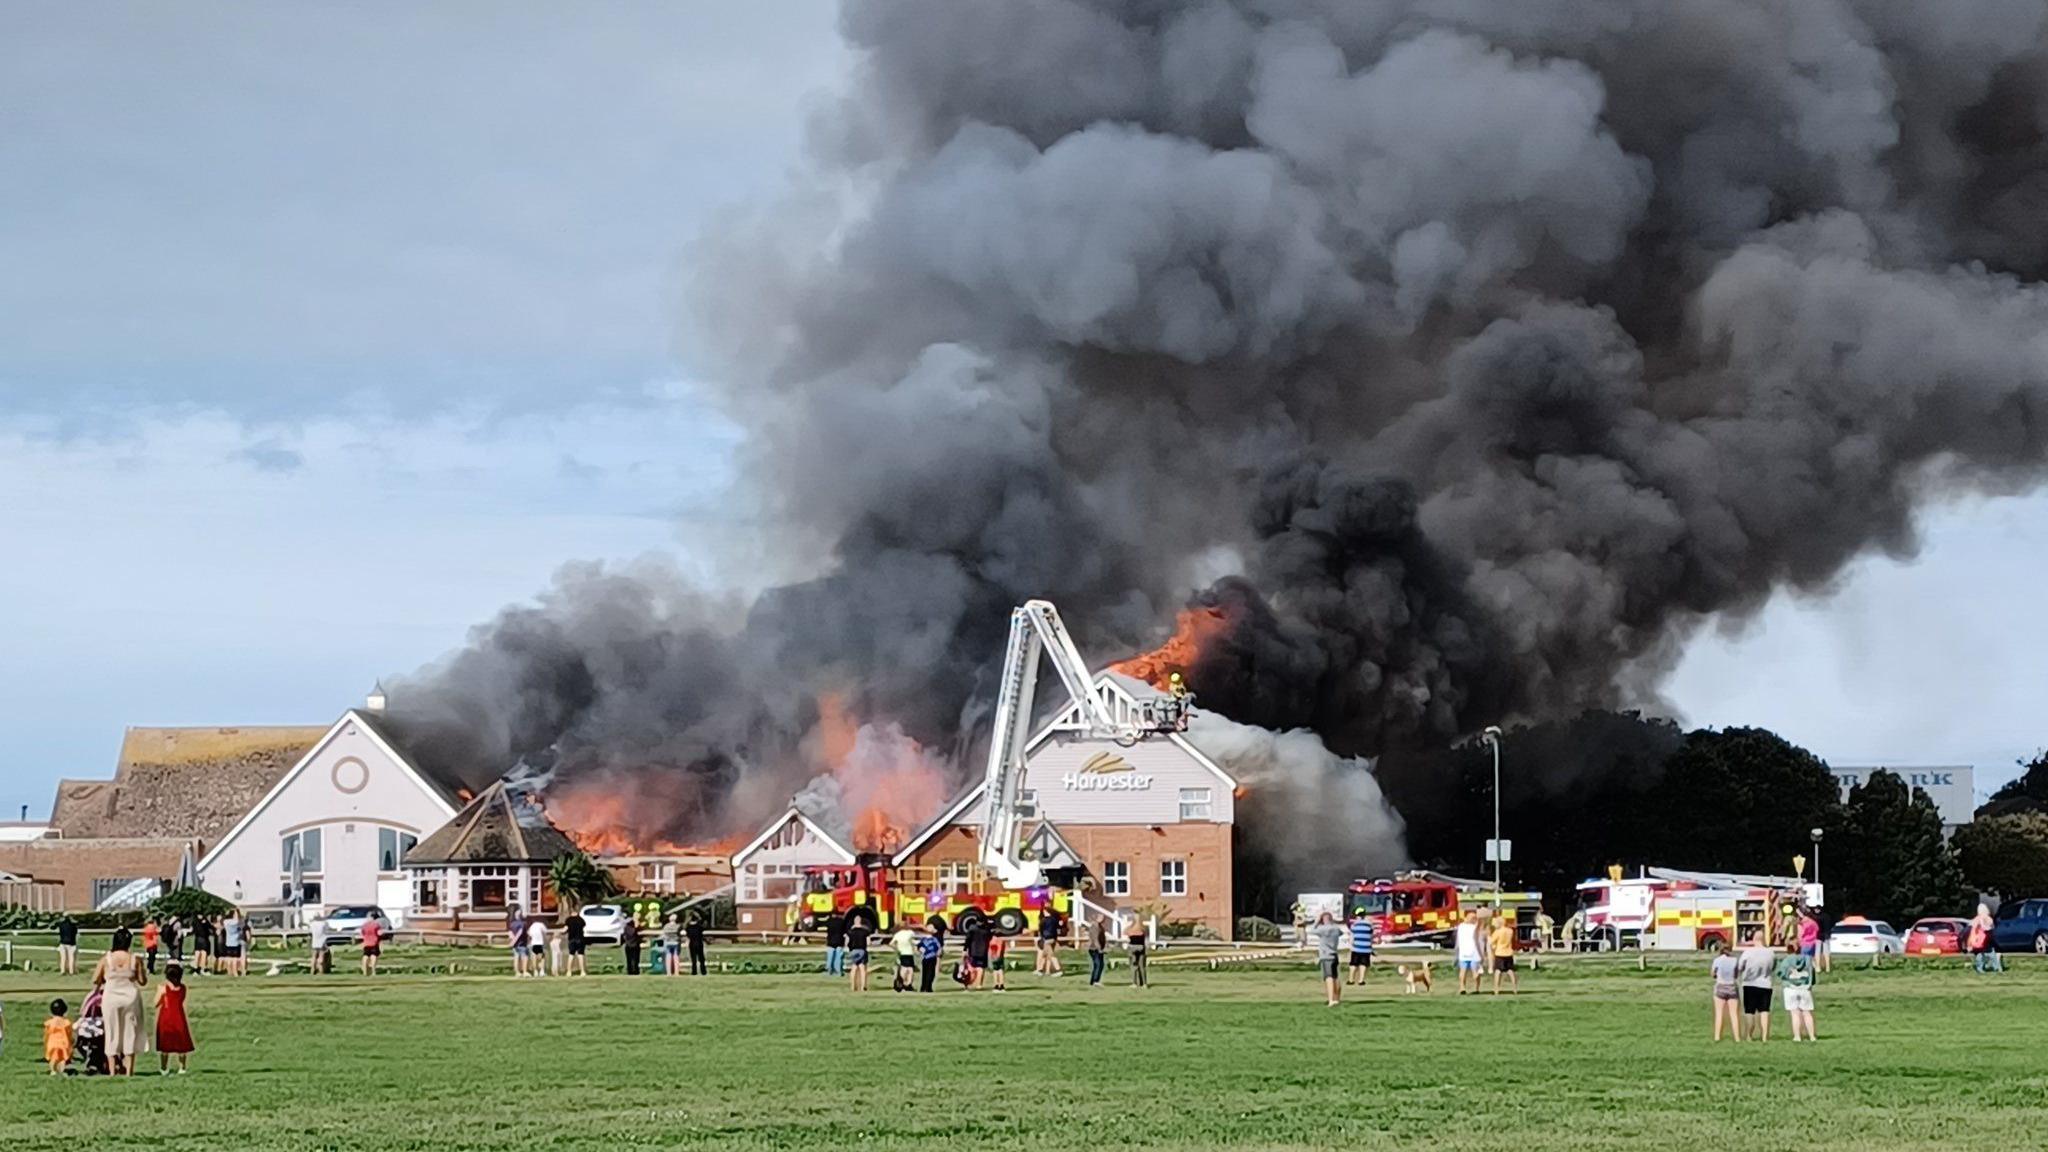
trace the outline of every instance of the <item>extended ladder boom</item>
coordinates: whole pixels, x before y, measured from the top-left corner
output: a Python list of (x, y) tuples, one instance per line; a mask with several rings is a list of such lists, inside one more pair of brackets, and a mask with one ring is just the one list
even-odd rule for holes
[(1119, 725), (1094, 689), (1093, 679), (1053, 605), (1044, 600), (1033, 600), (1013, 610), (1009, 636), (1001, 672), (984, 791), (985, 814), (980, 855), (982, 865), (995, 872), (1007, 888), (1027, 887), (1043, 882), (1042, 871), (1035, 862), (1016, 859), (1020, 818), (1017, 806), (1025, 765), (1029, 728), (1041, 659), (1050, 660), (1066, 691), (1079, 706), (1089, 734), (1134, 741), (1141, 729)]

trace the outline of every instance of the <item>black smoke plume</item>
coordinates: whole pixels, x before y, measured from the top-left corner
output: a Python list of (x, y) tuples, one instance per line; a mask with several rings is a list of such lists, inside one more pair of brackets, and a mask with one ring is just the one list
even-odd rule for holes
[(956, 755), (971, 744), (1009, 604), (1031, 595), (1059, 602), (1093, 654), (1112, 658), (1156, 642), (1187, 598), (1231, 606), (1232, 628), (1190, 674), (1204, 701), (1237, 721), (1315, 731), (1343, 758), (1440, 744), (1488, 723), (1655, 702), (1658, 680), (1703, 621), (1752, 613), (1778, 588), (1821, 590), (1861, 553), (1912, 554), (1917, 510), (1955, 490), (2013, 490), (2039, 481), (2048, 426), (2048, 61), (2038, 0), (1735, 0), (1709, 5), (1640, 0), (1207, 0), (847, 0), (840, 25), (858, 60), (846, 92), (816, 116), (809, 170), (787, 197), (732, 219), (697, 252), (699, 326), (716, 404), (749, 432), (745, 472), (781, 556), (815, 576), (725, 611), (666, 580), (578, 571), (535, 607), (511, 610), (412, 695), (426, 714), (457, 717), (487, 763), (547, 746), (594, 771), (679, 773), (695, 782), (677, 828), (716, 830), (763, 814), (815, 770), (802, 751), (821, 690)]

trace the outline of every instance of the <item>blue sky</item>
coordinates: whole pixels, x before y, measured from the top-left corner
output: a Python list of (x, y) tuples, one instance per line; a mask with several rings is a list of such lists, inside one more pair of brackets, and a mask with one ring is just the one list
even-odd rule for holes
[[(107, 775), (125, 724), (326, 722), (384, 673), (414, 668), (459, 644), (467, 627), (540, 588), (563, 562), (663, 556), (714, 583), (754, 581), (730, 463), (737, 435), (696, 402), (679, 296), (691, 241), (730, 209), (771, 193), (798, 157), (806, 111), (844, 68), (827, 5), (608, 4), (600, 8), (446, 3), (421, 5), (56, 4), (0, 6), (0, 725), (0, 818), (46, 812), (57, 777)], [(1669, 688), (1691, 722), (1766, 724), (1839, 761), (1974, 762), (1990, 778), (2039, 745), (2048, 615), (2035, 610), (2035, 564), (2048, 553), (2048, 498), (2022, 497), (1939, 509), (1918, 562), (1866, 561), (1825, 602), (1778, 602), (1743, 635), (1710, 634), (1692, 648)]]

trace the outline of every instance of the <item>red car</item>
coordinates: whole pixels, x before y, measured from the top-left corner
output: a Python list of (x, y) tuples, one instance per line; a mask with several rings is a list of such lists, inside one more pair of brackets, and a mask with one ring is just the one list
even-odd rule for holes
[(1961, 918), (1937, 918), (1918, 919), (1905, 934), (1905, 951), (1907, 955), (1951, 955), (1964, 953), (1969, 929), (1969, 921)]

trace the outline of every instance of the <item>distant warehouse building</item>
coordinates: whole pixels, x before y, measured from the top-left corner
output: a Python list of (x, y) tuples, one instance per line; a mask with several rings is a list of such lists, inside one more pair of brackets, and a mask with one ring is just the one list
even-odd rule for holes
[(1838, 781), (1845, 802), (1851, 788), (1863, 784), (1874, 771), (1885, 770), (1898, 775), (1910, 789), (1916, 788), (1927, 793), (1940, 812), (1945, 831), (1950, 832), (1972, 820), (1976, 807), (1973, 765), (1937, 766), (1901, 766), (1900, 765), (1836, 766), (1831, 768)]

